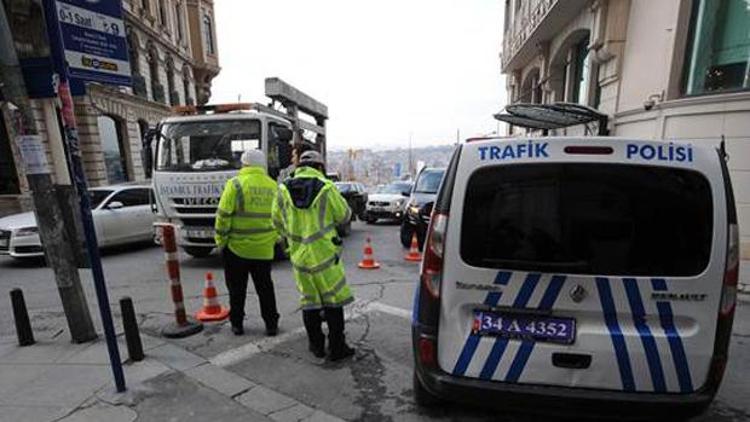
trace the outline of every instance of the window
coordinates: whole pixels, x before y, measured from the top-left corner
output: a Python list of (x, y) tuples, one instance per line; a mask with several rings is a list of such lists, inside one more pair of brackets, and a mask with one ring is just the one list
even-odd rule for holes
[(181, 41), (184, 39), (183, 15), (182, 10), (182, 4), (178, 2), (175, 6), (176, 27), (178, 40)]
[(174, 78), (175, 80), (174, 64), (170, 56), (167, 60), (166, 70), (167, 82), (167, 96), (170, 105), (175, 106), (179, 105), (179, 95), (176, 90), (175, 83)]
[(632, 276), (694, 276), (702, 272), (708, 264), (713, 234), (712, 199), (709, 183), (701, 174), (688, 170), (672, 168), (590, 163), (496, 166), (478, 170), (470, 177), (465, 196), (460, 249), (462, 258), (470, 265), (491, 268), (585, 274)]
[(591, 64), (589, 58), (588, 44), (590, 39), (587, 37), (574, 45), (572, 49), (572, 62), (573, 82), (571, 94), (571, 102), (588, 105), (589, 83), (590, 68)]
[(14, 162), (9, 139), (7, 135), (4, 119), (0, 118), (0, 195), (11, 194), (19, 194), (20, 190), (19, 183)]
[(213, 33), (213, 29), (212, 20), (210, 15), (204, 15), (203, 20), (203, 28), (205, 45), (206, 53), (211, 55), (215, 55), (215, 50)]
[(96, 189), (96, 190), (89, 190), (90, 202), (90, 207), (93, 209), (97, 208), (113, 191), (109, 190)]
[(164, 29), (168, 29), (166, 12), (166, 8), (164, 4), (164, 0), (156, 0), (158, 1), (158, 5), (159, 19), (160, 24), (164, 25)]
[(192, 97), (190, 94), (190, 88), (189, 71), (187, 68), (183, 68), (183, 87), (185, 103), (187, 105), (192, 105), (193, 101), (192, 102)]
[(150, 205), (149, 189), (145, 188), (138, 188), (136, 189), (128, 189), (119, 192), (113, 196), (109, 203), (116, 202), (121, 202), (124, 207), (139, 206)]
[(688, 53), (685, 61), (686, 67), (685, 94), (690, 95), (750, 88), (750, 6), (746, 0), (694, 0), (688, 45)]
[(121, 123), (110, 116), (103, 115), (98, 117), (98, 125), (99, 135), (107, 173), (107, 179), (110, 184), (122, 183), (128, 181), (129, 177), (127, 167), (127, 159), (122, 137)]
[(426, 170), (420, 174), (416, 183), (415, 192), (420, 193), (437, 193), (444, 174), (444, 170)]

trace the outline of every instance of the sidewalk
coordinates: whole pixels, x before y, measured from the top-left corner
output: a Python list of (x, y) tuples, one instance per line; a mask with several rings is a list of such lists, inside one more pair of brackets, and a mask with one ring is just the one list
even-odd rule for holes
[[(146, 335), (142, 337), (146, 360), (135, 363), (125, 363), (124, 368), (128, 391), (116, 394), (104, 339), (81, 345), (72, 344), (64, 334), (55, 338), (39, 339), (35, 345), (21, 348), (17, 346), (15, 338), (4, 337), (0, 340), (0, 422), (63, 422), (96, 421), (119, 422), (177, 420), (212, 420), (225, 422), (244, 421), (298, 421), (315, 422), (340, 421), (340, 419), (305, 405), (290, 397), (279, 393), (212, 364), (204, 358), (164, 340)], [(127, 353), (123, 338), (118, 338), (124, 359)]]

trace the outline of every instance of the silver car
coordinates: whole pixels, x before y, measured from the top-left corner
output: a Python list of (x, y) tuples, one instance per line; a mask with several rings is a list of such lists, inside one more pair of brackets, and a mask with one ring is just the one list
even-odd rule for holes
[[(99, 246), (105, 247), (149, 240), (153, 238), (153, 225), (155, 218), (150, 206), (150, 197), (151, 187), (147, 185), (115, 185), (117, 186), (99, 187), (90, 189), (92, 213)], [(42, 257), (44, 254), (34, 213), (27, 212), (0, 218), (0, 255), (8, 255), (17, 259)]]

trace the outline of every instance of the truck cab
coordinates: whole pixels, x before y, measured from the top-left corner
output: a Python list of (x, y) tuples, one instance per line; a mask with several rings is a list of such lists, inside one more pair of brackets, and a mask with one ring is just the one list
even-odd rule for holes
[(281, 170), (291, 164), (291, 123), (281, 118), (256, 111), (233, 110), (221, 113), (170, 117), (162, 121), (157, 128), (156, 140), (154, 144), (153, 181), (155, 197), (154, 205), (159, 218), (157, 223), (171, 223), (178, 227), (178, 242), (190, 256), (201, 257), (209, 255), (214, 247), (214, 219), (224, 184), (241, 169), (240, 157), (243, 151), (250, 149), (258, 149), (264, 152), (268, 160), (268, 174), (275, 179)]

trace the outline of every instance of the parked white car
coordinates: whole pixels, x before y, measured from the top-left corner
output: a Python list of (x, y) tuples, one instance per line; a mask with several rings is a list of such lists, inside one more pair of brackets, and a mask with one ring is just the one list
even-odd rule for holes
[[(100, 187), (90, 189), (92, 211), (99, 247), (105, 247), (149, 240), (153, 238), (153, 225), (155, 218), (150, 206), (150, 185), (117, 185), (116, 186)], [(8, 255), (17, 259), (42, 257), (44, 254), (34, 213), (27, 212), (0, 218), (0, 255)]]

